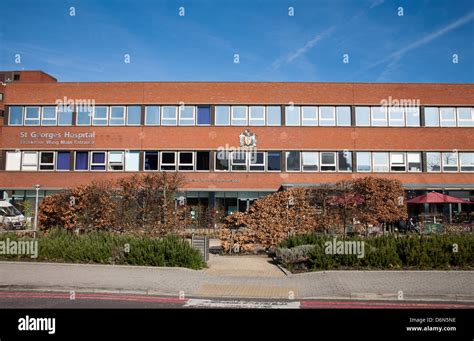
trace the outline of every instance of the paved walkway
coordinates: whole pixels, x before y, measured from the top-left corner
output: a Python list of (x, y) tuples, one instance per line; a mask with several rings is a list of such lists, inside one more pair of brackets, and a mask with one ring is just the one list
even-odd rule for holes
[[(197, 271), (188, 269), (127, 266), (69, 264), (21, 262), (0, 262), (0, 286), (4, 289), (31, 289), (61, 291), (118, 292), (165, 295), (193, 297), (301, 298), (340, 298), (391, 299), (424, 299), (458, 301), (474, 301), (474, 271), (333, 271), (299, 274), (290, 276), (278, 275), (272, 270), (268, 270), (268, 276), (256, 273), (252, 270), (231, 275), (219, 272), (219, 264), (221, 260), (217, 258), (215, 268)], [(234, 257), (245, 264), (244, 257)]]

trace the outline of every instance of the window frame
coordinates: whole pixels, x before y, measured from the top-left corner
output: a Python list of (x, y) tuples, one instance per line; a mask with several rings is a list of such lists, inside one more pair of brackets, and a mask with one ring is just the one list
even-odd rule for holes
[[(178, 151), (177, 156), (177, 170), (181, 172), (194, 172), (195, 170), (195, 152), (191, 151)], [(183, 153), (187, 154), (191, 154), (191, 163), (181, 163), (181, 154), (183, 154)], [(191, 169), (181, 169), (181, 167), (188, 167), (190, 166), (193, 168)]]
[[(25, 106), (24, 113), (24, 126), (40, 126), (41, 124), (41, 115), (42, 111), (40, 106)], [(28, 111), (31, 107), (31, 109), (36, 108), (37, 110), (37, 118), (29, 118), (27, 117)], [(36, 124), (27, 124), (28, 121), (38, 121), (38, 123)]]
[[(140, 159), (141, 151), (139, 150), (125, 150), (124, 157), (125, 164), (124, 169), (125, 172), (139, 172), (140, 170)], [(138, 159), (135, 165), (137, 169), (127, 169), (130, 167), (129, 165), (133, 159), (131, 159), (131, 155), (137, 155), (138, 153)]]
[[(210, 163), (212, 155), (211, 156), (212, 151), (204, 150), (197, 150), (195, 153), (195, 172), (210, 172), (211, 170)], [(207, 153), (208, 156), (207, 169), (198, 169), (198, 154), (200, 153)]]
[[(231, 166), (231, 152), (226, 150), (219, 150), (214, 152), (214, 171), (217, 172), (230, 172)], [(218, 159), (218, 155), (221, 153), (224, 153), (225, 155), (225, 159), (227, 162), (227, 169), (217, 169), (218, 161), (218, 160), (222, 160), (222, 159)]]
[[(157, 150), (144, 150), (143, 153), (143, 171), (146, 172), (156, 172), (160, 170), (160, 152)], [(156, 162), (156, 169), (146, 169), (146, 164), (147, 154), (152, 154), (150, 153), (156, 154), (157, 159)]]
[[(376, 151), (378, 152), (373, 152), (371, 153), (372, 165), (372, 172), (375, 173), (389, 173), (390, 171), (390, 152), (382, 151)], [(375, 156), (375, 154), (384, 154), (386, 157), (386, 163), (376, 163)], [(375, 168), (378, 167), (385, 167), (381, 170), (379, 170)]]
[[(120, 106), (114, 105), (116, 106), (110, 106), (109, 117), (109, 126), (125, 126), (126, 122), (127, 111), (127, 107), (125, 106)], [(113, 115), (114, 108), (122, 108), (123, 112), (123, 117), (122, 115), (123, 121), (123, 123), (119, 124), (112, 123), (112, 120), (117, 120), (120, 118), (114, 118), (112, 117)]]
[[(234, 105), (232, 106), (231, 107), (231, 122), (230, 120), (231, 126), (248, 126), (249, 122), (249, 110), (248, 106), (242, 105)], [(234, 118), (234, 109), (237, 108), (244, 108), (245, 110), (245, 119), (239, 118)], [(245, 120), (245, 123), (243, 124), (237, 124), (233, 121), (242, 121)]]
[[(38, 171), (39, 165), (39, 154), (37, 151), (33, 151), (27, 150), (26, 151), (22, 151), (21, 160), (21, 171)], [(35, 169), (23, 169), (26, 167), (32, 167), (33, 165), (33, 163), (29, 164), (25, 164), (25, 154), (35, 155), (36, 159), (36, 164), (34, 165)]]
[[(143, 125), (141, 123), (142, 106), (140, 105), (127, 105), (126, 108), (126, 116), (125, 125), (128, 126), (139, 126)], [(138, 123), (129, 123), (129, 111), (130, 107), (135, 107), (139, 108), (139, 110)]]
[[(90, 151), (90, 163), (89, 167), (90, 171), (97, 172), (105, 172), (107, 169), (107, 163), (108, 165), (107, 158), (107, 152), (105, 151), (100, 151), (92, 150), (94, 151)], [(104, 156), (104, 162), (102, 163), (94, 163), (93, 160), (94, 158), (94, 154), (103, 154)], [(105, 169), (94, 169), (92, 168), (97, 166), (99, 167), (103, 167)]]
[[(177, 153), (176, 151), (162, 151), (158, 154), (160, 154), (159, 165), (160, 168), (158, 169), (162, 172), (176, 172), (178, 167), (177, 164), (178, 164)], [(167, 163), (163, 162), (163, 156), (166, 154), (173, 154), (174, 156), (174, 163)], [(174, 169), (163, 169), (163, 167), (174, 167)]]
[[(13, 105), (15, 106), (9, 106), (8, 111), (9, 109), (9, 113), (8, 124), (10, 126), (22, 126), (24, 125), (25, 107), (23, 106), (17, 105)], [(12, 114), (11, 115), (12, 108), (20, 108), (21, 110), (20, 116), (21, 122), (18, 124), (12, 124), (11, 120)]]
[[(211, 106), (209, 105), (199, 105), (197, 106), (196, 107), (196, 126), (210, 126), (212, 123)], [(203, 109), (207, 109), (208, 121), (210, 123), (199, 123), (200, 112), (200, 108)]]
[[(388, 126), (391, 127), (404, 127), (408, 124), (407, 123), (406, 111), (404, 107), (396, 106), (391, 106), (387, 108), (388, 110)], [(393, 115), (394, 111), (398, 113), (402, 112), (401, 113), (402, 118), (393, 118)], [(397, 122), (402, 124), (393, 124)]]
[[(271, 150), (273, 151), (267, 151), (266, 154), (266, 159), (267, 157), (266, 164), (266, 171), (269, 172), (280, 172), (282, 171), (281, 166), (282, 157), (282, 153), (281, 151), (277, 151)], [(268, 167), (270, 163), (269, 160), (271, 152), (273, 154), (278, 154), (279, 156), (279, 160), (278, 165), (279, 169), (277, 170), (270, 170)], [(273, 157), (276, 155), (272, 156)]]
[[(355, 151), (356, 155), (356, 172), (361, 173), (369, 173), (373, 172), (372, 165), (372, 153), (369, 151)], [(358, 167), (360, 167), (360, 164), (358, 156), (364, 154), (368, 155), (369, 159), (368, 162), (369, 170), (362, 170)]]
[[(407, 172), (412, 173), (419, 173), (423, 171), (423, 164), (422, 155), (420, 152), (416, 152), (410, 151), (412, 152), (406, 152), (406, 164)], [(413, 155), (417, 155), (419, 159), (418, 158), (419, 168), (418, 170), (411, 170), (410, 167), (410, 163), (415, 163), (410, 161), (410, 156), (415, 156)]]
[[(405, 124), (406, 127), (420, 127), (421, 125), (421, 119), (420, 121), (421, 115), (421, 110), (419, 106), (409, 106), (404, 108)], [(414, 116), (412, 116), (417, 118), (416, 123), (417, 124), (413, 124), (409, 123), (410, 111), (415, 110), (416, 108), (416, 114), (413, 113)]]
[[(43, 126), (57, 126), (58, 124), (58, 117), (57, 106), (42, 106), (41, 109), (41, 121), (40, 125)], [(54, 113), (55, 117), (54, 119), (48, 118), (44, 119), (45, 109), (46, 108), (54, 108)], [(45, 119), (46, 120), (46, 121), (50, 121), (54, 120), (54, 124), (44, 124)]]
[[(386, 106), (371, 106), (370, 109), (370, 126), (373, 127), (387, 127), (389, 123), (388, 120), (388, 110)], [(382, 119), (373, 117), (375, 113), (376, 114), (375, 110), (383, 110), (382, 114), (384, 114), (384, 118)], [(384, 124), (377, 124), (377, 122), (381, 122)]]
[[(457, 125), (457, 119), (456, 121), (457, 115), (456, 108), (454, 107), (439, 107), (439, 121), (440, 127), (456, 127)], [(448, 109), (452, 109), (453, 118), (451, 119), (447, 119), (443, 118), (443, 112), (447, 110)], [(451, 122), (454, 124), (450, 125), (446, 125), (446, 122)]]
[[(248, 172), (249, 170), (249, 161), (248, 152), (246, 151), (236, 150), (238, 151), (233, 151), (231, 152), (230, 165), (230, 170), (233, 172)], [(243, 163), (239, 162), (235, 162), (234, 157), (234, 155), (238, 155), (236, 154), (243, 155), (245, 158)], [(234, 169), (234, 166), (239, 167), (243, 166), (246, 169)], [(242, 160), (240, 159), (235, 159), (238, 160)]]
[[(353, 156), (352, 151), (346, 150), (342, 150), (344, 151), (337, 151), (337, 172), (341, 172), (346, 173), (353, 172)], [(347, 153), (351, 156), (348, 158), (350, 161), (350, 169), (348, 170), (341, 169), (340, 155), (346, 154), (344, 153)], [(343, 158), (347, 159), (346, 157)]]
[[(6, 157), (5, 164), (5, 171), (21, 171), (22, 165), (22, 152), (18, 150), (7, 150), (6, 152), (5, 159)], [(14, 168), (12, 170), (11, 166), (13, 162), (13, 164)], [(9, 157), (9, 155), (13, 155), (13, 157)]]
[[(441, 159), (441, 168), (443, 173), (458, 173), (459, 171), (459, 157), (457, 152), (442, 152)], [(452, 154), (456, 156), (456, 166), (455, 164), (456, 170), (445, 170), (445, 167), (454, 167), (454, 165), (446, 164), (445, 161), (445, 157), (444, 159), (445, 154)]]
[[(56, 152), (54, 151), (41, 151), (39, 152), (38, 165), (38, 170), (41, 171), (55, 171), (56, 169)], [(51, 163), (43, 163), (42, 160), (41, 160), (44, 153), (51, 153), (53, 156), (53, 162)], [(52, 169), (41, 169), (42, 166), (52, 166)]]
[[(78, 107), (76, 110), (76, 126), (90, 126), (92, 125), (92, 121), (93, 111), (92, 111), (90, 106), (80, 106), (80, 111)], [(87, 113), (88, 119), (88, 123), (85, 124), (79, 123), (80, 113)], [(86, 110), (87, 108), (87, 112)]]
[[(319, 172), (320, 170), (320, 153), (316, 151), (301, 151), (300, 154), (300, 164), (301, 162), (300, 171), (303, 172)], [(316, 161), (312, 163), (308, 162), (309, 163), (305, 163), (305, 157), (303, 157), (307, 154), (310, 154), (314, 156), (316, 156)], [(316, 167), (316, 169), (305, 169), (305, 165), (307, 167)]]
[[(320, 172), (337, 172), (337, 161), (336, 152), (330, 151), (321, 151), (319, 154)], [(334, 167), (334, 170), (323, 170), (323, 154), (330, 154), (333, 156), (334, 162), (335, 163), (328, 164), (324, 164), (325, 167)]]
[[(474, 127), (474, 108), (472, 107), (456, 107), (456, 111), (457, 125), (459, 127)], [(468, 119), (460, 118), (460, 110), (463, 110), (461, 109), (466, 109), (470, 110), (471, 119)], [(461, 125), (462, 122), (466, 122), (470, 124), (465, 125)]]
[[(281, 126), (282, 124), (282, 115), (281, 106), (277, 105), (269, 105), (265, 107), (266, 115), (266, 126)], [(269, 108), (278, 108), (278, 118), (279, 124), (269, 123), (269, 116), (270, 118), (269, 112)], [(273, 116), (273, 113), (272, 114)]]
[[(302, 167), (301, 166), (302, 161), (301, 158), (301, 152), (299, 151), (285, 151), (285, 172), (301, 172)], [(290, 153), (298, 153), (295, 155), (298, 155), (298, 163), (299, 167), (298, 170), (289, 170), (288, 167), (288, 157)]]
[[(460, 172), (465, 172), (470, 173), (474, 172), (474, 152), (458, 152), (459, 171)], [(473, 162), (472, 163), (467, 165), (463, 164), (462, 160), (462, 156), (465, 154), (470, 154), (473, 160)], [(468, 167), (473, 169), (471, 170), (463, 170), (463, 167)]]
[[(230, 126), (231, 124), (231, 118), (230, 114), (231, 110), (231, 106), (227, 105), (216, 105), (214, 109), (215, 112), (214, 123), (215, 126)], [(218, 110), (221, 114), (220, 110), (221, 110), (225, 108), (226, 110), (226, 118), (227, 123), (222, 124), (217, 122), (218, 118)]]
[[(252, 106), (248, 106), (248, 125), (251, 126), (265, 126), (266, 124), (266, 106), (262, 105), (250, 105)], [(259, 108), (263, 109), (263, 118), (253, 118), (252, 116), (252, 112), (253, 112), (252, 108)], [(255, 121), (260, 122), (262, 123), (260, 124), (256, 124)]]
[[(399, 173), (407, 172), (407, 166), (408, 168), (407, 161), (407, 157), (406, 152), (401, 152), (395, 151), (397, 152), (390, 152), (390, 172)], [(403, 164), (397, 163), (395, 163), (393, 159), (396, 154), (402, 155), (403, 159)], [(394, 170), (394, 167), (404, 167), (404, 169), (402, 170)]]
[[(196, 124), (196, 106), (190, 105), (180, 105), (178, 108), (178, 125), (181, 126), (195, 126)], [(192, 112), (192, 118), (182, 118), (183, 111), (188, 108), (191, 108)], [(184, 124), (181, 122), (188, 122), (188, 121), (192, 124)]]
[[(249, 165), (248, 166), (248, 171), (251, 172), (265, 172), (266, 170), (266, 152), (262, 151), (249, 151), (247, 157)], [(257, 156), (256, 158), (258, 162), (258, 154), (263, 154), (262, 161), (263, 159), (263, 163), (256, 163), (252, 164), (252, 154), (257, 154)], [(252, 169), (252, 165), (254, 167), (263, 167), (263, 169)]]
[[(145, 108), (145, 117), (144, 126), (160, 126), (161, 124), (161, 106), (159, 105), (146, 105)], [(148, 121), (148, 110), (149, 108), (153, 108), (157, 109), (157, 121), (159, 122), (151, 124), (147, 123)]]
[[(301, 126), (301, 106), (290, 105), (286, 105), (285, 108), (285, 126)], [(288, 121), (289, 116), (288, 113), (289, 111), (298, 113), (297, 114), (298, 120), (297, 124), (289, 124)]]
[[(107, 152), (107, 171), (116, 172), (121, 172), (125, 171), (125, 151), (121, 150), (112, 150)], [(111, 159), (111, 154), (116, 155), (121, 155), (121, 162), (119, 163), (114, 161), (112, 164)], [(110, 167), (115, 165), (121, 165), (121, 169), (112, 169), (114, 168)]]
[[(108, 126), (109, 120), (109, 107), (107, 106), (94, 106), (92, 114), (92, 126)], [(96, 118), (96, 110), (97, 108), (101, 109), (105, 108), (105, 118)], [(105, 121), (105, 124), (96, 124), (94, 121), (96, 120)]]
[[(71, 163), (71, 152), (66, 150), (61, 150), (54, 153), (56, 154), (55, 158), (56, 157), (55, 171), (62, 172), (64, 172), (71, 171), (70, 167)], [(60, 154), (63, 155), (69, 154), (68, 155), (68, 168), (66, 169), (59, 169), (58, 165)]]
[[(370, 127), (371, 125), (371, 111), (370, 106), (355, 106), (355, 125), (358, 127)], [(359, 116), (358, 113), (358, 109), (365, 109), (369, 110), (367, 112), (368, 123), (366, 124), (359, 124), (359, 119), (358, 121)]]
[[(73, 123), (73, 119), (74, 107), (72, 107), (68, 105), (58, 105), (57, 108), (57, 126), (72, 126), (74, 122)], [(70, 115), (70, 120), (68, 124), (62, 124), (61, 121), (62, 113), (66, 113), (66, 114)], [(65, 111), (64, 109), (71, 110), (69, 111)]]
[[(429, 151), (427, 152), (426, 153), (426, 172), (429, 173), (441, 173), (442, 171), (442, 153), (440, 152), (433, 151)], [(437, 154), (438, 156), (438, 162), (437, 166), (439, 167), (439, 170), (429, 170), (430, 165), (429, 162), (429, 155), (427, 154)]]
[[(424, 118), (425, 118), (424, 122), (424, 126), (427, 127), (440, 127), (441, 120), (440, 119), (440, 108), (435, 106), (425, 106), (424, 109)], [(427, 117), (430, 115), (427, 115), (427, 112), (430, 112), (432, 108), (433, 110), (437, 111), (435, 113), (436, 124), (427, 124)]]
[[(318, 112), (319, 126), (326, 127), (328, 127), (337, 126), (336, 109), (336, 107), (334, 106), (319, 106), (318, 108)], [(322, 110), (327, 108), (332, 109), (332, 118), (328, 119), (329, 118), (323, 118), (322, 115)], [(332, 124), (324, 124), (325, 121), (332, 122)]]
[[(336, 126), (343, 127), (351, 127), (352, 125), (352, 116), (351, 107), (349, 106), (336, 106)], [(341, 109), (348, 109), (349, 117), (349, 123), (347, 124), (340, 124), (340, 119), (339, 121), (340, 114), (339, 110), (343, 110)]]
[[(75, 151), (74, 152), (74, 165), (73, 170), (76, 172), (86, 172), (90, 170), (90, 154), (92, 154), (88, 151), (81, 150), (77, 150)], [(77, 154), (80, 153), (86, 153), (87, 155), (87, 159), (86, 163), (87, 165), (87, 169), (77, 169)]]
[[(301, 126), (318, 126), (319, 124), (319, 107), (317, 106), (300, 106), (301, 123), (300, 121)], [(311, 114), (314, 114), (314, 117), (310, 118), (305, 118), (305, 109), (308, 110), (312, 110)], [(309, 123), (309, 124), (306, 123), (310, 122)], [(310, 124), (313, 123), (315, 124)]]

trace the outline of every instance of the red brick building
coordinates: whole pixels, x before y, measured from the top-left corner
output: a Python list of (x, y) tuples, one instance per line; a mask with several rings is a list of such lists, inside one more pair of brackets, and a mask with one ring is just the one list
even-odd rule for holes
[(41, 184), (41, 195), (88, 182), (94, 179), (117, 178), (136, 172), (181, 171), (188, 180), (183, 191), (189, 202), (224, 207), (227, 212), (248, 207), (252, 200), (283, 187), (330, 182), (372, 175), (400, 179), (408, 191), (439, 190), (469, 200), (474, 194), (474, 84), (295, 83), (201, 82), (133, 82), (63, 83), (40, 71), (0, 72), (0, 192), (6, 200), (21, 200), (34, 196), (33, 185)]

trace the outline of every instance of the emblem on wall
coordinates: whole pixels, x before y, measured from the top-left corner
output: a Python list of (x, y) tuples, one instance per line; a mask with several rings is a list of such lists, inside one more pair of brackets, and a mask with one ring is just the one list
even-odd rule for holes
[(239, 137), (240, 139), (240, 147), (256, 147), (257, 141), (256, 135), (255, 133), (251, 133), (249, 129), (247, 129), (242, 133), (241, 133)]

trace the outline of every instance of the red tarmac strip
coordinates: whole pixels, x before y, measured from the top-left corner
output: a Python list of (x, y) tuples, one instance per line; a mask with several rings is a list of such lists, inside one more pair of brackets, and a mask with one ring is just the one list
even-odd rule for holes
[(474, 309), (474, 304), (439, 303), (425, 303), (403, 302), (379, 302), (367, 301), (363, 302), (357, 301), (327, 301), (307, 300), (303, 300), (301, 303), (301, 308), (313, 308), (336, 309), (441, 309)]

